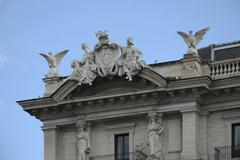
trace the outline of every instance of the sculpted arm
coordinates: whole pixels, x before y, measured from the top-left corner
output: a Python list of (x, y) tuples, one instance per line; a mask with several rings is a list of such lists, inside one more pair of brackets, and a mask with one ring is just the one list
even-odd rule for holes
[(88, 133), (86, 134), (87, 142), (87, 148), (90, 149), (90, 138)]
[(162, 127), (160, 127), (159, 132), (158, 131), (159, 135), (163, 132), (164, 128)]

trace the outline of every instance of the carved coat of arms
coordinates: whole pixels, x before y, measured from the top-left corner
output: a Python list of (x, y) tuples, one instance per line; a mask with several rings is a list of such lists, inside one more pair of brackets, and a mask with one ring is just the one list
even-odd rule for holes
[(117, 66), (116, 62), (120, 55), (120, 47), (116, 44), (115, 43), (109, 44), (108, 35), (106, 32), (98, 32), (97, 35), (99, 38), (99, 44), (96, 45), (94, 51), (95, 58), (95, 62), (97, 66), (97, 71), (99, 75), (103, 77), (106, 76), (111, 75), (115, 75), (117, 72)]
[(109, 76), (114, 76), (116, 75), (121, 76), (125, 75), (127, 80), (131, 81), (133, 76), (137, 74), (140, 69), (145, 68), (151, 68), (143, 61), (138, 58), (143, 54), (139, 50), (133, 47), (134, 43), (132, 38), (127, 39), (127, 47), (122, 47), (115, 43), (109, 43), (108, 33), (99, 31), (99, 32), (95, 33), (99, 40), (99, 44), (96, 44), (93, 51), (89, 51), (88, 46), (84, 43), (82, 47), (85, 53), (82, 60), (78, 61), (74, 60), (72, 64), (72, 68), (74, 69), (70, 78), (78, 81), (80, 86), (82, 84), (87, 84), (91, 85), (95, 78), (98, 76), (104, 77)]

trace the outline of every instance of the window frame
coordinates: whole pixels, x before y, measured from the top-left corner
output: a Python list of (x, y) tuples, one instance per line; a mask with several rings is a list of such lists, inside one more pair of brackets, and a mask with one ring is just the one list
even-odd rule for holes
[[(235, 139), (235, 134), (236, 132), (235, 131), (236, 127), (240, 127), (240, 123), (232, 123), (232, 146), (231, 144), (232, 147), (231, 148), (232, 158), (240, 157), (240, 148), (237, 148), (236, 150)], [(240, 147), (240, 145), (237, 146)]]
[[(114, 137), (114, 152), (115, 160), (118, 160), (118, 155), (122, 153), (118, 153), (118, 143), (117, 145), (118, 141), (118, 138), (122, 136), (123, 138), (123, 154), (122, 152), (123, 156), (122, 155), (123, 159), (119, 159), (122, 160), (129, 160), (129, 152), (130, 147), (129, 144), (130, 144), (129, 140), (130, 136), (129, 133), (125, 133), (121, 134), (115, 134)], [(126, 154), (125, 151), (124, 147), (125, 141), (124, 143), (125, 138), (123, 137), (128, 136), (128, 151)], [(124, 158), (126, 157), (128, 157), (128, 158)]]

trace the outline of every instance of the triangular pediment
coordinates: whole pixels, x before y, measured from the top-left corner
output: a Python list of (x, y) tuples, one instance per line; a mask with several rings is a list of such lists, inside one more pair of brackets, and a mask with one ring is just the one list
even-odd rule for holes
[(77, 82), (73, 80), (69, 80), (64, 83), (52, 96), (56, 101), (62, 101), (72, 99), (79, 99), (99, 97), (101, 96), (116, 95), (123, 94), (140, 92), (141, 91), (154, 89), (159, 88), (164, 88), (166, 85), (166, 80), (158, 74), (148, 69), (144, 70), (143, 70), (131, 81), (126, 80), (124, 77), (103, 77), (105, 78), (99, 77), (97, 78), (92, 85), (78, 85), (78, 83)]

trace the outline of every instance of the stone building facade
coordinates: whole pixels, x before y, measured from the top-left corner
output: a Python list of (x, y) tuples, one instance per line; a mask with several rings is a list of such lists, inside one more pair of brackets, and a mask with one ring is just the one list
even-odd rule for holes
[[(99, 43), (95, 47), (93, 51), (89, 51), (86, 44), (82, 46), (86, 55), (82, 60), (72, 64), (74, 72), (68, 77), (55, 76), (48, 75), (43, 80), (46, 86), (45, 95), (41, 98), (17, 101), (25, 111), (43, 122), (42, 129), (44, 133), (44, 160), (114, 160), (146, 159), (173, 160), (196, 160), (233, 159), (240, 156), (239, 151), (240, 147), (240, 42), (235, 42), (217, 45), (211, 45), (207, 47), (198, 49), (198, 55), (189, 53), (179, 60), (147, 65), (138, 59), (141, 52), (133, 46), (133, 40), (129, 38), (127, 47), (121, 47), (117, 44), (109, 42), (108, 35), (103, 33), (98, 33)], [(128, 61), (128, 54), (137, 55)], [(121, 55), (117, 57), (118, 51)], [(119, 73), (122, 66), (122, 73)], [(125, 57), (121, 58), (124, 53)]]

